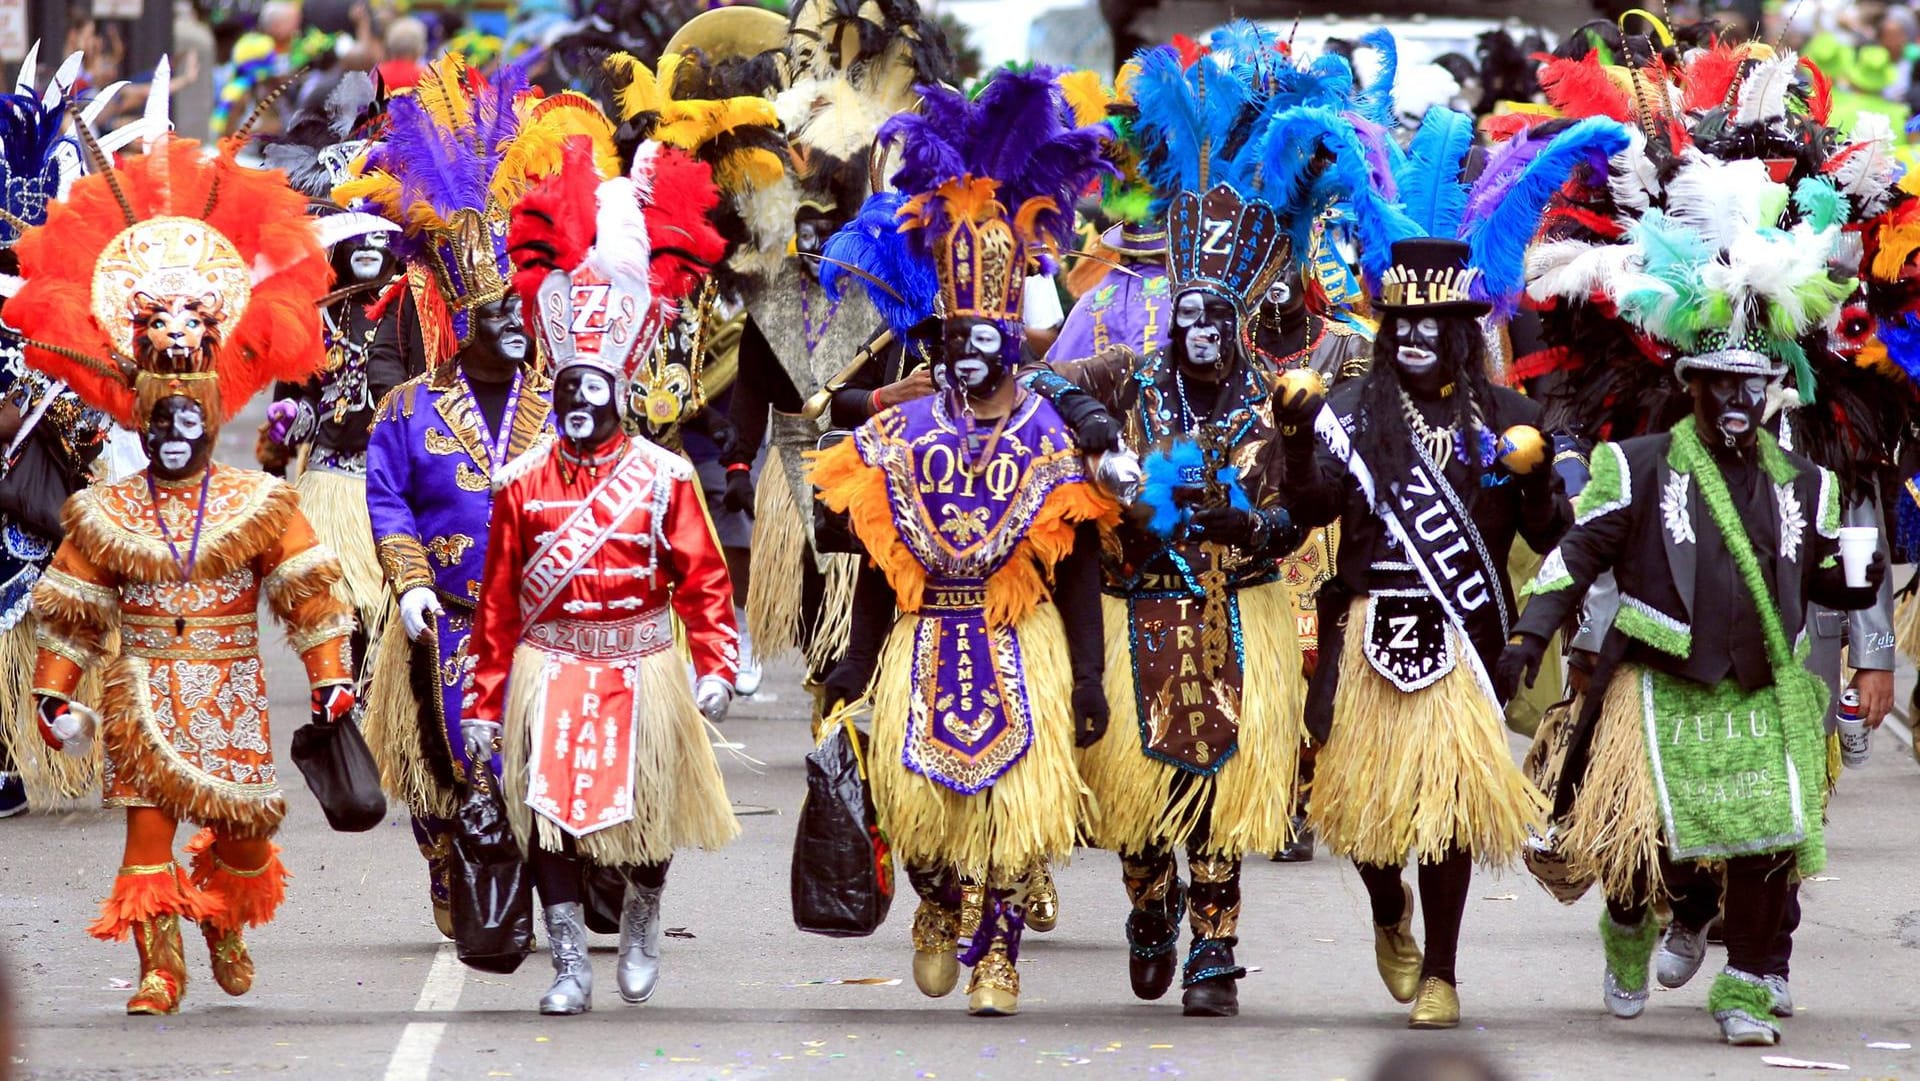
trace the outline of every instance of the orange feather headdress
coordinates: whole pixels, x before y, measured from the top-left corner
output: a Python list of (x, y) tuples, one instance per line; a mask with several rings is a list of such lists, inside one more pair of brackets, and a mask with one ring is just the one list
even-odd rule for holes
[(139, 155), (111, 168), (99, 154), (96, 172), (75, 182), (66, 198), (50, 205), (45, 223), (24, 233), (15, 246), (24, 282), (6, 304), (6, 320), (25, 339), (27, 363), (65, 381), (83, 400), (129, 427), (143, 427), (154, 402), (182, 394), (201, 402), (212, 425), (230, 419), (254, 394), (276, 380), (302, 381), (326, 362), (317, 302), (332, 282), (322, 236), (307, 212), (307, 198), (289, 186), (283, 173), (244, 168), (235, 161), (232, 146), (208, 161), (194, 140), (167, 136)]

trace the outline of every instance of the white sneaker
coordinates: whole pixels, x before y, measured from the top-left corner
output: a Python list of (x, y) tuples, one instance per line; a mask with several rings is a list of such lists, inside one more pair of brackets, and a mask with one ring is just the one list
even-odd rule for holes
[(1725, 1043), (1734, 1046), (1774, 1046), (1779, 1042), (1780, 1034), (1779, 1029), (1769, 1021), (1755, 1018), (1744, 1011), (1736, 1010), (1716, 1015)]
[(1764, 975), (1762, 980), (1772, 996), (1770, 1011), (1773, 1016), (1783, 1018), (1794, 1016), (1794, 1006), (1787, 978), (1777, 975)]
[(1705, 931), (1690, 931), (1676, 921), (1668, 925), (1654, 957), (1656, 976), (1662, 986), (1671, 989), (1682, 987), (1696, 975), (1705, 959), (1706, 949)]

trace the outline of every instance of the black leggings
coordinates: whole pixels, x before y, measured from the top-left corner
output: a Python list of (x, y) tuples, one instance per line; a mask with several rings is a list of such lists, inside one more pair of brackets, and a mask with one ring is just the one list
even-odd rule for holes
[[(1422, 977), (1438, 977), (1450, 984), (1456, 983), (1455, 965), (1460, 931), (1472, 873), (1471, 858), (1466, 851), (1454, 847), (1439, 862), (1421, 862), (1416, 869), (1421, 908), (1424, 918), (1424, 955)], [(1369, 895), (1374, 923), (1391, 928), (1403, 917), (1405, 899), (1401, 884), (1403, 870), (1400, 866), (1356, 864)]]
[[(1724, 933), (1729, 967), (1756, 975), (1786, 975), (1787, 956), (1791, 949), (1791, 933), (1798, 922), (1797, 892), (1791, 879), (1796, 860), (1791, 852), (1733, 858), (1725, 864), (1724, 893), (1719, 875), (1698, 865), (1662, 863), (1661, 875), (1672, 900), (1675, 921), (1690, 931), (1701, 931), (1721, 909), (1724, 895)], [(1609, 915), (1622, 926), (1637, 926), (1646, 916), (1646, 905), (1623, 906), (1609, 900)]]
[[(535, 885), (543, 906), (582, 902), (584, 898), (584, 877), (589, 865), (585, 859), (578, 855), (572, 838), (565, 841), (566, 852), (552, 852), (535, 845), (529, 862), (533, 872)], [(630, 882), (643, 888), (656, 889), (663, 885), (671, 861), (663, 861), (655, 864), (632, 865), (621, 868), (624, 877)]]

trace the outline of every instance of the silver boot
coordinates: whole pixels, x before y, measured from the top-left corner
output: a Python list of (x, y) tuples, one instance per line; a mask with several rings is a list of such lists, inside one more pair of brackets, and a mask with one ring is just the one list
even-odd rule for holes
[(617, 978), (620, 995), (628, 1003), (644, 1003), (652, 997), (658, 982), (661, 935), (660, 904), (664, 886), (646, 887), (630, 881), (622, 913)]
[(539, 1012), (545, 1015), (575, 1015), (590, 1012), (593, 977), (588, 956), (583, 904), (575, 902), (545, 906), (544, 917), (555, 976), (554, 982), (540, 1001)]

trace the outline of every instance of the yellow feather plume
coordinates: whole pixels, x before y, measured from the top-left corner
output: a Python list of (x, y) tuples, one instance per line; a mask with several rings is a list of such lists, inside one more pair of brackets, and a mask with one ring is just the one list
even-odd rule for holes
[(1115, 99), (1098, 74), (1089, 70), (1075, 70), (1060, 75), (1055, 81), (1073, 112), (1075, 126), (1086, 126), (1099, 123), (1107, 118), (1108, 107)]

